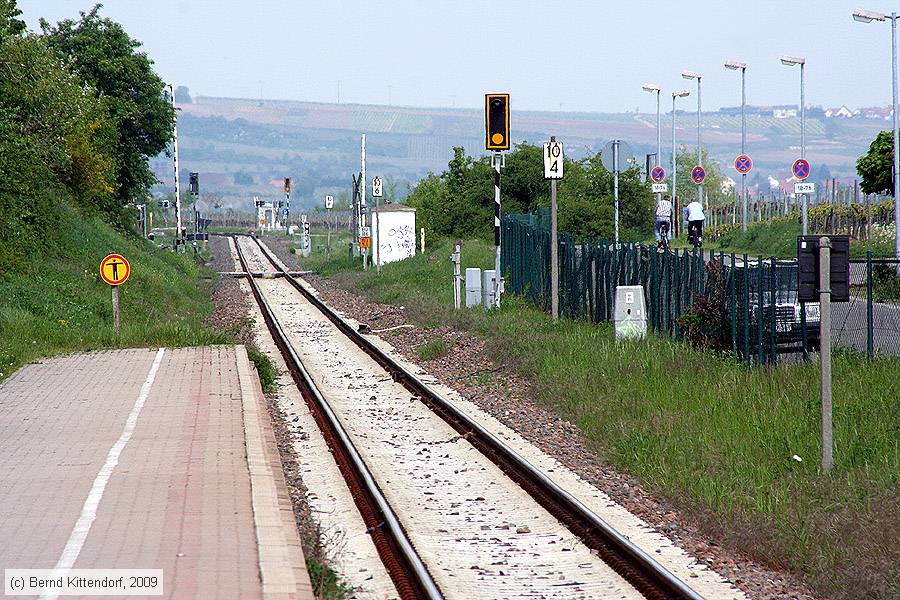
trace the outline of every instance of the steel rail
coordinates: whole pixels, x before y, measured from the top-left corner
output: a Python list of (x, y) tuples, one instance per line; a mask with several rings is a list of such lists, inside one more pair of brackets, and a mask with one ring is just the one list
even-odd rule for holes
[[(387, 568), (398, 591), (403, 598), (435, 600), (442, 600), (443, 596), (406, 534), (402, 526), (340, 421), (304, 366), (261, 291), (255, 277), (247, 277), (255, 299), (260, 308), (267, 326), (284, 358), (295, 382), (310, 404), (317, 422), (334, 454), (338, 465), (345, 477), (382, 560)], [(242, 250), (236, 242), (239, 261), (246, 272), (250, 272)]]
[[(455, 406), (441, 394), (423, 382), (419, 378), (366, 338), (332, 309), (292, 276), (287, 276), (286, 280), (360, 348), (391, 374), (392, 378), (418, 397), (515, 481), (552, 515), (565, 525), (612, 568), (647, 598), (658, 599), (670, 598), (702, 600), (702, 596), (651, 557), (501, 440)], [(275, 256), (255, 237), (251, 237), (272, 265), (281, 272), (285, 271)]]

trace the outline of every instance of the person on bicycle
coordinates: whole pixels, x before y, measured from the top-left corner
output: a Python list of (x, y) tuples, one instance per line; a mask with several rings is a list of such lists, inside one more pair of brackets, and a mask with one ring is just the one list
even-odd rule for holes
[(668, 196), (662, 196), (656, 205), (656, 214), (655, 235), (658, 248), (663, 245), (663, 239), (666, 245), (668, 245), (670, 224), (672, 215), (672, 204)]
[(705, 218), (702, 204), (698, 200), (694, 200), (684, 207), (684, 215), (688, 225), (688, 238), (697, 246), (702, 245), (702, 230)]

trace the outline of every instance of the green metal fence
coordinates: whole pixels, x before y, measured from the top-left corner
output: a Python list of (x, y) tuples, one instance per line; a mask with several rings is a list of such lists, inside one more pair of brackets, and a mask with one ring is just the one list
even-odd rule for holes
[[(661, 251), (641, 244), (614, 244), (605, 240), (575, 240), (571, 235), (559, 235), (560, 278), (560, 314), (566, 317), (600, 323), (612, 320), (617, 285), (641, 285), (645, 290), (649, 327), (656, 332), (679, 339), (699, 335), (708, 346), (731, 352), (736, 359), (749, 364), (773, 364), (786, 355), (805, 356), (819, 348), (819, 308), (817, 303), (800, 304), (797, 297), (797, 261), (682, 250)], [(506, 291), (524, 296), (547, 311), (550, 304), (550, 236), (546, 214), (511, 215), (502, 218), (503, 250), (500, 269), (506, 274)], [(851, 304), (833, 304), (832, 345), (849, 347), (872, 356), (877, 353), (900, 354), (900, 302), (877, 302), (877, 292), (872, 283), (873, 263), (863, 263), (866, 276), (854, 275), (853, 280), (869, 285), (862, 293), (859, 286)]]

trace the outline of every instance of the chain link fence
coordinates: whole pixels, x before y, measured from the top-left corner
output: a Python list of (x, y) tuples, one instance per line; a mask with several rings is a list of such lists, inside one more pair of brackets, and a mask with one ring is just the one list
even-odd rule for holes
[[(575, 240), (571, 235), (559, 234), (560, 279), (560, 315), (599, 323), (612, 321), (616, 286), (637, 285), (643, 286), (647, 303), (648, 327), (660, 334), (701, 341), (706, 346), (733, 354), (735, 358), (748, 364), (773, 364), (786, 358), (803, 357), (819, 349), (819, 304), (798, 302), (796, 260), (767, 259), (742, 255), (681, 250), (662, 251), (639, 244), (614, 244), (605, 240)], [(900, 279), (896, 274), (898, 260), (869, 258), (851, 261), (851, 302), (832, 304), (832, 345), (866, 353), (871, 358), (877, 354), (900, 355)], [(506, 291), (524, 296), (547, 311), (550, 305), (550, 233), (546, 214), (506, 215), (502, 222), (503, 248), (500, 265), (507, 278)]]

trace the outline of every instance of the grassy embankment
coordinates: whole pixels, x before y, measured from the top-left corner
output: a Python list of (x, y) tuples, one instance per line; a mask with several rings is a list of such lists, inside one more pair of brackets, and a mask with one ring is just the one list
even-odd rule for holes
[[(202, 320), (212, 309), (208, 291), (199, 279), (204, 270), (192, 261), (155, 248), (150, 242), (120, 234), (96, 217), (88, 217), (63, 203), (58, 208), (60, 218), (56, 228), (35, 245), (27, 263), (20, 268), (0, 274), (0, 381), (24, 363), (38, 358), (71, 351), (134, 346), (179, 346), (224, 343), (231, 341), (229, 335), (204, 328)], [(120, 252), (131, 262), (132, 273), (128, 282), (121, 287), (122, 331), (120, 337), (113, 332), (110, 287), (99, 278), (99, 261), (110, 252)]]
[[(534, 383), (540, 400), (577, 425), (603, 460), (635, 475), (651, 492), (670, 498), (717, 540), (766, 564), (793, 570), (827, 597), (888, 597), (897, 592), (900, 551), (898, 438), (900, 418), (900, 359), (880, 359), (868, 364), (858, 356), (837, 352), (834, 362), (835, 468), (830, 476), (819, 475), (818, 370), (814, 364), (797, 364), (749, 370), (731, 360), (653, 336), (641, 343), (615, 344), (610, 327), (566, 320), (554, 325), (547, 315), (515, 298), (507, 297), (500, 312), (452, 311), (450, 242), (433, 243), (424, 256), (385, 266), (382, 275), (360, 272), (357, 262), (347, 261), (345, 248), (328, 259), (322, 251), (300, 261), (303, 268), (312, 268), (377, 301), (404, 305), (410, 317), (424, 327), (451, 325), (484, 337), (492, 357)], [(477, 240), (463, 245), (463, 267), (493, 265), (493, 247)], [(440, 343), (432, 341), (416, 351), (424, 360), (434, 355)]]
[[(797, 253), (797, 236), (801, 234), (801, 225), (795, 222), (777, 222), (773, 223), (759, 223), (748, 226), (748, 230), (744, 233), (739, 229), (722, 235), (718, 240), (707, 240), (704, 235), (704, 247), (708, 249), (748, 254), (752, 256), (761, 255), (765, 257), (795, 258)], [(856, 258), (865, 258), (867, 251), (871, 250), (874, 256), (893, 256), (893, 245), (885, 243), (851, 241), (851, 257)], [(686, 246), (686, 240), (679, 240), (679, 246)]]

